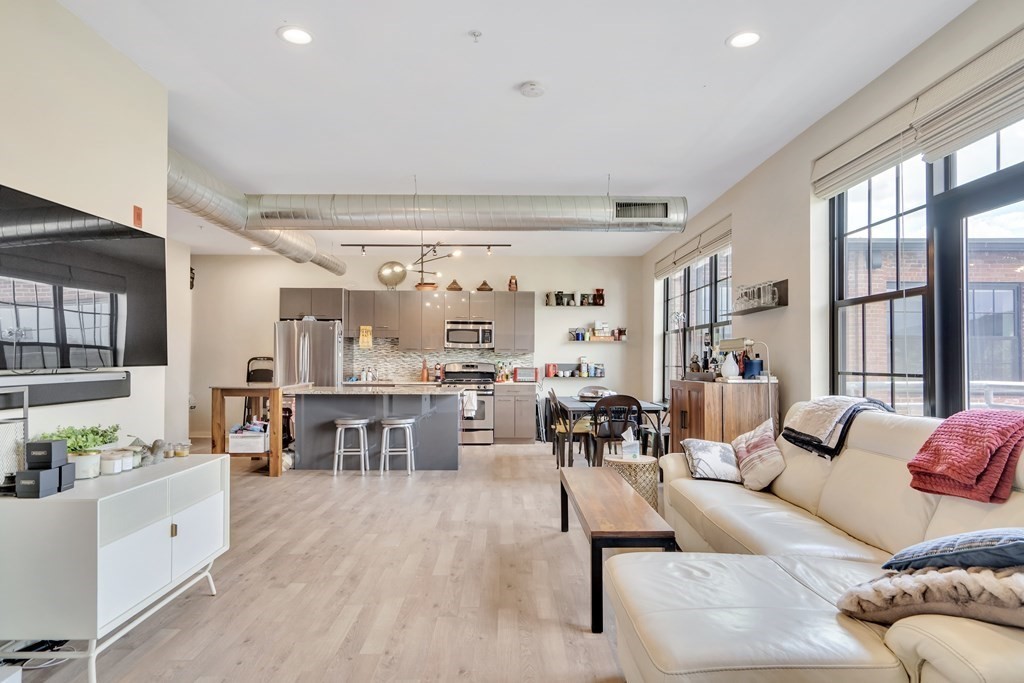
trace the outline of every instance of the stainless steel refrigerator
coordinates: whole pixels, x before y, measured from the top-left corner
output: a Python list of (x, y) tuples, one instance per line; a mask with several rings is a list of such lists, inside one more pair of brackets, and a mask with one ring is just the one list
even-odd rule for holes
[(343, 323), (336, 321), (282, 321), (275, 323), (275, 381), (281, 385), (290, 385), (310, 382), (317, 386), (333, 387), (341, 383), (343, 371)]

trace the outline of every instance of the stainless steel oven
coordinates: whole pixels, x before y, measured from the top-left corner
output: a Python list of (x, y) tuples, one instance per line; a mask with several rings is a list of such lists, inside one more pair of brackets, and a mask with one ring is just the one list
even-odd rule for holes
[(464, 389), (459, 407), (459, 444), (489, 445), (494, 443), (494, 384), (496, 369), (494, 363), (449, 363), (444, 366), (444, 385)]
[(445, 325), (445, 348), (490, 349), (494, 349), (494, 321), (468, 320), (446, 320)]

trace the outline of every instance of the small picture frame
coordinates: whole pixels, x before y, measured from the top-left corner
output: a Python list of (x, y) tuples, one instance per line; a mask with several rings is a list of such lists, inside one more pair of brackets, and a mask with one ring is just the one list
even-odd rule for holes
[(591, 294), (587, 293), (580, 293), (580, 306), (591, 306)]

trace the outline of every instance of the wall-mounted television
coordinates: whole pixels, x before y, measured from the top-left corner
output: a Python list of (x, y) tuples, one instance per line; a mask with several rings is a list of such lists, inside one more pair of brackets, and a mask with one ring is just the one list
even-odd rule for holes
[(0, 185), (0, 373), (167, 365), (165, 242), (163, 238)]

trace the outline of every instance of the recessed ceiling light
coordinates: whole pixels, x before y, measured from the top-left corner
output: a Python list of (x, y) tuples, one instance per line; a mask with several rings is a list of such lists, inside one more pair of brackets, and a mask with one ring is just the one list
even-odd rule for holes
[(520, 91), (523, 96), (533, 98), (541, 97), (545, 92), (542, 86), (538, 83), (534, 81), (528, 81), (520, 84)]
[(760, 41), (760, 35), (754, 32), (747, 32), (745, 31), (734, 34), (727, 39), (727, 44), (733, 47), (742, 48), (751, 46)]
[(313, 39), (311, 34), (307, 31), (297, 26), (285, 25), (277, 29), (277, 35), (282, 39), (292, 44), (303, 45), (309, 44)]
[(262, 248), (258, 246), (251, 246), (250, 249), (254, 251), (260, 251)]

